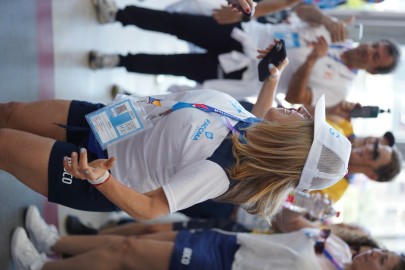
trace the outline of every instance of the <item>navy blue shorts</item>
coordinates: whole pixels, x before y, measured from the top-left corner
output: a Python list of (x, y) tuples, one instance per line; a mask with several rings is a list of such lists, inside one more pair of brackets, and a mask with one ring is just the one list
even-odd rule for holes
[(51, 151), (48, 167), (48, 199), (49, 201), (76, 209), (87, 211), (108, 212), (120, 210), (101, 193), (94, 187), (86, 181), (74, 178), (64, 170), (63, 163), (64, 156), (70, 156), (73, 151), (79, 153), (81, 147), (95, 149), (93, 152), (88, 151), (88, 160), (91, 161), (100, 158), (108, 158), (106, 151), (98, 151), (98, 145), (93, 145), (95, 142), (94, 137), (86, 120), (85, 115), (98, 109), (104, 106), (103, 104), (94, 104), (86, 102), (76, 101), (72, 101), (69, 110), (66, 128), (67, 136), (67, 142), (56, 141)]
[(229, 219), (216, 218), (204, 219), (199, 219), (193, 218), (189, 220), (182, 222), (177, 222), (173, 223), (173, 231), (190, 230), (207, 230), (215, 228), (220, 229), (225, 231), (240, 232), (252, 232), (236, 222)]
[(175, 243), (169, 266), (169, 270), (231, 270), (235, 254), (239, 247), (236, 239), (236, 235), (231, 235), (225, 234), (215, 231), (199, 231), (195, 232), (185, 231), (179, 231), (175, 240)]

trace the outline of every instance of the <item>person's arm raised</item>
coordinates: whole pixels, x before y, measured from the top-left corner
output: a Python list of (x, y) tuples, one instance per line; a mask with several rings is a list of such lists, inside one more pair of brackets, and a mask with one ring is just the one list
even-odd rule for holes
[[(263, 118), (267, 111), (272, 107), (280, 75), (283, 70), (288, 64), (288, 58), (286, 58), (277, 68), (273, 65), (269, 65), (271, 75), (264, 81), (256, 102), (252, 110), (253, 114), (258, 117)], [(274, 43), (267, 48), (263, 50), (258, 50), (259, 55), (256, 58), (261, 59), (265, 57), (267, 53), (274, 47)]]
[[(300, 0), (271, 0), (269, 1), (261, 1), (256, 5), (253, 17), (257, 18), (272, 13), (288, 8), (300, 2)], [(240, 22), (244, 19), (244, 15), (239, 11), (230, 6), (222, 6), (218, 9), (214, 9), (213, 16), (217, 23), (222, 24), (228, 24)]]
[[(77, 153), (72, 153), (70, 163), (68, 158), (64, 158), (64, 166), (67, 172), (76, 178), (91, 182), (102, 194), (118, 207), (125, 212), (136, 219), (144, 220), (156, 218), (170, 213), (168, 201), (162, 187), (146, 193), (141, 193), (122, 184), (110, 174), (107, 179), (103, 177), (112, 167), (115, 161), (114, 157), (107, 159), (98, 159), (88, 163), (87, 158), (87, 152), (85, 149), (81, 149), (80, 154), (80, 161)], [(103, 182), (99, 180), (103, 178)]]
[(351, 17), (347, 22), (342, 20), (337, 20), (326, 14), (320, 9), (316, 6), (312, 4), (298, 4), (294, 9), (295, 12), (300, 19), (312, 25), (316, 26), (320, 25), (324, 25), (331, 35), (332, 42), (343, 42), (347, 37), (347, 31), (346, 27), (347, 23), (351, 23), (354, 21), (354, 17)]
[(324, 37), (319, 37), (317, 42), (312, 43), (313, 49), (311, 53), (308, 56), (306, 60), (298, 69), (293, 75), (289, 83), (288, 90), (286, 94), (285, 100), (293, 104), (298, 104), (311, 105), (312, 101), (312, 91), (308, 84), (313, 68), (317, 60), (321, 57), (325, 56), (327, 52), (328, 48), (327, 42)]

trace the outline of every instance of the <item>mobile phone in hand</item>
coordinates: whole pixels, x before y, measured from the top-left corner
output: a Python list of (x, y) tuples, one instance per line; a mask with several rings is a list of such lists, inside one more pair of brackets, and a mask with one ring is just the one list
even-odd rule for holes
[(353, 108), (353, 109), (349, 114), (350, 117), (354, 118), (358, 117), (369, 118), (373, 118), (377, 117), (380, 111), (379, 107), (377, 106), (361, 106)]
[(270, 74), (270, 72), (268, 66), (271, 63), (275, 65), (276, 67), (285, 59), (287, 55), (286, 50), (285, 43), (283, 39), (280, 39), (275, 45), (269, 53), (259, 62), (258, 67), (259, 80), (262, 81), (266, 80)]

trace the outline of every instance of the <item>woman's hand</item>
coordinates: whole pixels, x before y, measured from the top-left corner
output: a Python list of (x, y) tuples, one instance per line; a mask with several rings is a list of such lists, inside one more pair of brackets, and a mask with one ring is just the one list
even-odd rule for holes
[(350, 114), (350, 113), (354, 108), (361, 107), (361, 105), (362, 104), (358, 103), (351, 102), (344, 100), (332, 107), (327, 108), (326, 110), (326, 114), (330, 115), (327, 117), (331, 117), (333, 115), (349, 120), (351, 119)]
[[(256, 116), (260, 118), (264, 118), (266, 113), (272, 106), (274, 99), (279, 77), (281, 73), (288, 64), (288, 58), (286, 57), (277, 67), (270, 63), (268, 66), (270, 72), (270, 76), (264, 81), (260, 92), (258, 96), (257, 101), (252, 110), (252, 113)], [(273, 48), (276, 44), (270, 44), (267, 48), (262, 50), (258, 50), (259, 55), (256, 58), (260, 59), (264, 58)], [(275, 39), (274, 41), (275, 43), (279, 40)]]
[(356, 103), (345, 101), (343, 101), (339, 103), (339, 109), (338, 114), (342, 117), (348, 120), (352, 119), (351, 118), (350, 115), (351, 111), (355, 108), (361, 107), (361, 105), (360, 103)]
[[(271, 79), (279, 78), (279, 77), (286, 66), (288, 65), (289, 61), (287, 57), (277, 66), (277, 67), (272, 64), (269, 64), (269, 70), (271, 75), (268, 77)], [(257, 59), (262, 59), (273, 49), (275, 45), (278, 41), (276, 38), (274, 41), (274, 43), (270, 44), (267, 48), (263, 49), (258, 49), (257, 52), (258, 52)]]
[(81, 148), (80, 153), (80, 160), (77, 153), (75, 152), (72, 153), (70, 159), (66, 155), (63, 162), (65, 170), (74, 177), (79, 179), (86, 180), (95, 180), (100, 178), (108, 170), (110, 170), (115, 162), (115, 156), (108, 159), (98, 159), (88, 163), (87, 152), (85, 148)]
[(313, 58), (311, 59), (316, 60), (322, 57), (327, 55), (328, 49), (328, 45), (326, 39), (322, 36), (318, 37), (317, 36), (317, 41), (311, 42), (310, 45), (313, 49), (311, 53), (309, 54), (308, 58)]
[(326, 27), (330, 34), (331, 35), (332, 43), (339, 42), (344, 42), (348, 37), (347, 25), (351, 24), (354, 22), (355, 18), (353, 15), (352, 17), (345, 21), (346, 20), (335, 20), (330, 17), (324, 17), (324, 19), (322, 22), (325, 27)]
[(249, 14), (253, 11), (254, 7), (254, 3), (253, 0), (227, 0), (228, 4), (234, 8), (238, 10), (247, 14)]

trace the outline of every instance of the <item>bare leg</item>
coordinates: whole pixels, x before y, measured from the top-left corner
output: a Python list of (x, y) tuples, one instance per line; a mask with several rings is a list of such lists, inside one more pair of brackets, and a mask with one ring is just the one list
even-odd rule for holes
[(9, 128), (28, 132), (57, 140), (64, 141), (66, 140), (66, 131), (53, 123), (62, 124), (66, 124), (67, 120), (68, 112), (71, 101), (63, 100), (43, 100), (45, 101), (29, 102), (31, 103), (20, 102), (0, 103), (0, 128)]
[(59, 100), (48, 100), (28, 103), (20, 102), (0, 103), (0, 169), (7, 171), (27, 186), (45, 196), (48, 196), (48, 163), (51, 150), (55, 140), (66, 141), (66, 131), (53, 123), (66, 124), (68, 112), (71, 101)]
[(161, 241), (165, 241), (174, 242), (177, 235), (177, 232), (175, 231), (167, 231), (165, 232), (160, 232), (148, 234), (138, 236), (138, 238), (145, 239), (157, 240)]
[(59, 239), (51, 249), (54, 252), (59, 254), (63, 253), (71, 255), (76, 255), (88, 252), (96, 249), (100, 247), (104, 247), (110, 244), (115, 243), (122, 241), (126, 237), (115, 235), (108, 235), (104, 236), (94, 235), (88, 236), (64, 236)]
[(166, 223), (158, 224), (160, 223), (154, 224), (140, 223), (132, 222), (134, 223), (130, 223), (116, 226), (111, 228), (105, 229), (99, 231), (99, 234), (109, 234), (127, 236), (139, 235), (148, 234), (159, 232), (173, 231), (173, 223)]
[(162, 233), (150, 234), (138, 237), (136, 236), (132, 237), (128, 237), (115, 235), (106, 235), (72, 236), (65, 236), (60, 238), (51, 249), (53, 252), (60, 253), (64, 253), (72, 255), (76, 255), (88, 252), (93, 250), (99, 247), (108, 246), (109, 244), (116, 243), (129, 238), (134, 239), (155, 240), (159, 240), (173, 242), (178, 232), (171, 231)]
[[(163, 270), (167, 270), (169, 265), (170, 260), (174, 245), (174, 242), (145, 239), (139, 239), (132, 237), (118, 237), (114, 239), (110, 238), (108, 246), (98, 246), (94, 249), (88, 252), (72, 257), (68, 259), (52, 261), (45, 264), (43, 270), (83, 269), (84, 265), (86, 269), (111, 270), (126, 269)], [(103, 236), (91, 236), (95, 238), (105, 237)], [(62, 239), (56, 244), (59, 245)], [(79, 243), (83, 244), (83, 240)]]
[(48, 163), (52, 147), (55, 141), (52, 139), (43, 137), (22, 131), (2, 128), (0, 131), (0, 169), (6, 171), (16, 177), (21, 182), (35, 191), (45, 196), (48, 196)]

